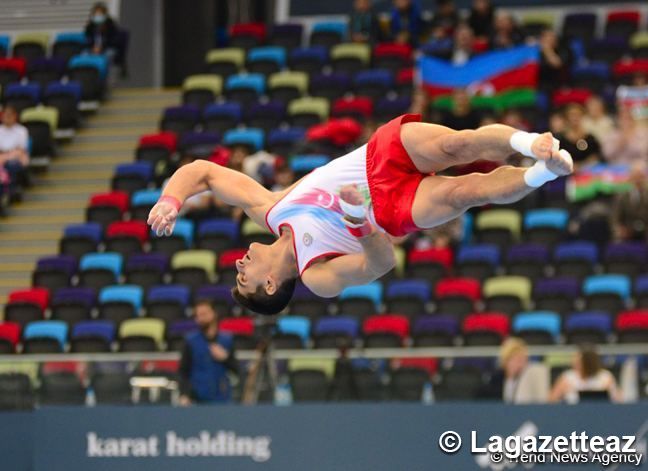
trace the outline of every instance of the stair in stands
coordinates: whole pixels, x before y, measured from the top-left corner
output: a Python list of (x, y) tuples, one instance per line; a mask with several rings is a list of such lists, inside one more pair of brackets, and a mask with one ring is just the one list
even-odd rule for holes
[(25, 192), (23, 201), (12, 206), (8, 217), (0, 221), (0, 307), (5, 303), (7, 294), (14, 289), (25, 288), (31, 286), (31, 274), (39, 257), (58, 253), (58, 243), (65, 225), (84, 222), (86, 205), (91, 194), (108, 190), (114, 167), (121, 163), (132, 162), (138, 139), (142, 134), (155, 131), (164, 107), (177, 103), (179, 99), (178, 90), (142, 89), (116, 89), (95, 115), (89, 117), (70, 143), (59, 146), (58, 156), (52, 159), (48, 172), (34, 176), (33, 186)]

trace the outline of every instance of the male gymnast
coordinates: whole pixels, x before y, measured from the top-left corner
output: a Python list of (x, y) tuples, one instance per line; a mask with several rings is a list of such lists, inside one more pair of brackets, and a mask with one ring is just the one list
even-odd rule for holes
[[(461, 215), (469, 208), (489, 204), (506, 204), (516, 202), (545, 183), (573, 172), (573, 162), (568, 152), (559, 149), (559, 143), (549, 132), (542, 134), (529, 133), (499, 124), (485, 126), (478, 129), (457, 131), (443, 126), (420, 122), (420, 116), (409, 114), (396, 118), (377, 129), (367, 144), (315, 170), (285, 190), (273, 193), (244, 174), (203, 160), (198, 160), (177, 170), (165, 188), (159, 201), (151, 210), (148, 221), (158, 236), (171, 234), (183, 202), (193, 194), (210, 190), (225, 203), (242, 208), (250, 218), (278, 236), (271, 245), (252, 243), (244, 257), (236, 262), (238, 273), (232, 293), (237, 302), (255, 312), (268, 315), (277, 314), (286, 307), (291, 298), (298, 276), (313, 293), (323, 297), (335, 297), (347, 286), (364, 284), (380, 278), (395, 266), (393, 239), (416, 231), (435, 227)], [(446, 168), (478, 160), (503, 161), (516, 152), (537, 160), (529, 169), (504, 165), (487, 174), (471, 174), (454, 177), (435, 175)]]

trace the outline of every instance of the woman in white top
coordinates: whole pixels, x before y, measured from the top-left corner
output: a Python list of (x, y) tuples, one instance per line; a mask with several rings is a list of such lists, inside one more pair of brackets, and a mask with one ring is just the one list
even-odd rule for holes
[(611, 401), (620, 402), (621, 398), (616, 381), (612, 373), (602, 367), (600, 357), (594, 349), (583, 347), (575, 355), (572, 368), (562, 373), (554, 385), (550, 393), (549, 398), (549, 402), (558, 402), (562, 401), (572, 404), (578, 403), (580, 392), (587, 391), (607, 391)]

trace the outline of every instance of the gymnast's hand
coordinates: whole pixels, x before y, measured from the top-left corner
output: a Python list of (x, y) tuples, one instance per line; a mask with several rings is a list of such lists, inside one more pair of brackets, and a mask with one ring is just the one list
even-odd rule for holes
[(536, 138), (531, 146), (532, 153), (536, 156), (538, 160), (548, 160), (551, 158), (554, 151), (557, 151), (558, 141), (554, 139), (551, 132), (545, 132)]
[(163, 235), (170, 236), (173, 232), (174, 227), (178, 216), (178, 208), (172, 201), (168, 201), (163, 197), (154, 205), (149, 214), (147, 222), (152, 228), (155, 233), (158, 237)]

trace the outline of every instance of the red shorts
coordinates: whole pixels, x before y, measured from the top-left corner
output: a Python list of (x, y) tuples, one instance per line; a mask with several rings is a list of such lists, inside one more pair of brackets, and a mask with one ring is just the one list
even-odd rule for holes
[(417, 169), (402, 144), (400, 136), (401, 125), (408, 122), (421, 122), (421, 116), (416, 114), (407, 114), (396, 118), (377, 129), (368, 143), (366, 160), (367, 176), (375, 218), (376, 222), (388, 233), (393, 236), (401, 236), (421, 229), (415, 225), (412, 216), (412, 207), (417, 189), (422, 179), (427, 176)]

